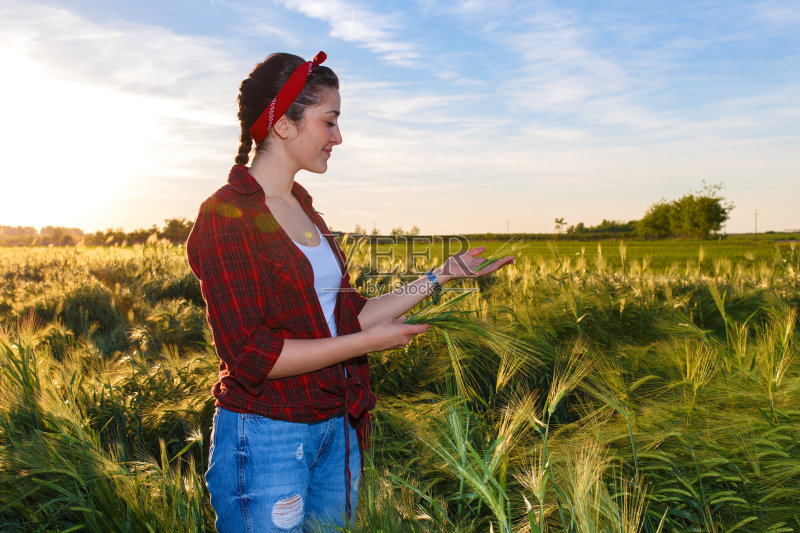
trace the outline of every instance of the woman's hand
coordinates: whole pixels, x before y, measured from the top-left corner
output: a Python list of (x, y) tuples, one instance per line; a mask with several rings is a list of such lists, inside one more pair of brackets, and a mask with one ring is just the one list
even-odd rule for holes
[(463, 253), (454, 255), (448, 258), (442, 267), (435, 272), (437, 277), (441, 283), (452, 280), (469, 277), (479, 277), (493, 272), (506, 265), (515, 262), (515, 256), (508, 256), (497, 260), (479, 269), (480, 265), (486, 261), (486, 258), (479, 256), (486, 250), (485, 246), (479, 246)]
[(429, 328), (429, 324), (405, 324), (404, 318), (386, 318), (379, 321), (363, 331), (370, 336), (371, 343), (375, 346), (369, 351), (380, 351), (390, 349), (401, 348), (407, 345), (413, 337), (425, 331)]

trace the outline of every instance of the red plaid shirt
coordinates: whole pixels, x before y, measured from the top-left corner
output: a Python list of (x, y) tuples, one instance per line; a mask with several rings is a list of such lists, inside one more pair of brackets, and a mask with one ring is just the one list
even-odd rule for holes
[[(217, 404), (235, 412), (253, 413), (281, 420), (310, 423), (349, 413), (357, 429), (362, 451), (366, 449), (370, 410), (375, 404), (375, 397), (369, 390), (370, 372), (366, 355), (321, 370), (287, 378), (271, 379), (266, 378), (281, 352), (285, 339), (311, 339), (331, 336), (314, 287), (313, 270), (307, 258), (293, 243), (266, 206), (264, 190), (244, 167), (236, 165), (231, 171), (227, 183), (203, 203), (187, 243), (189, 264), (199, 280), (217, 353), (220, 358), (219, 381), (211, 388)], [(357, 315), (367, 301), (351, 286), (344, 255), (320, 216), (312, 207), (312, 198), (304, 188), (295, 182), (292, 191), (305, 212), (327, 239), (344, 272), (335, 308), (335, 317), (338, 335), (345, 335), (361, 331)]]

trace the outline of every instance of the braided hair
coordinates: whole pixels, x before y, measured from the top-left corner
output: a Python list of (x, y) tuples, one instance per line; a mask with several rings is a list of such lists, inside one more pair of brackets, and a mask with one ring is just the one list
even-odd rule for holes
[[(300, 56), (284, 53), (275, 53), (268, 56), (265, 61), (257, 65), (245, 80), (240, 85), (238, 101), (239, 107), (238, 117), (241, 125), (241, 141), (235, 163), (242, 166), (248, 163), (253, 142), (249, 133), (250, 128), (275, 97), (297, 67), (305, 62)], [(306, 108), (321, 103), (324, 98), (324, 89), (339, 89), (338, 76), (329, 68), (321, 65), (315, 67), (308, 77), (305, 87), (284, 115), (294, 122), (302, 122)], [(269, 138), (265, 138), (256, 148), (257, 151), (266, 148)]]

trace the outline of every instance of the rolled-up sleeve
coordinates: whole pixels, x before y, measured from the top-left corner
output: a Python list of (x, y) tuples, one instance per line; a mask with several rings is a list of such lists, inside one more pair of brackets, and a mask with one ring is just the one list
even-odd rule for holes
[(241, 210), (212, 198), (203, 203), (187, 243), (187, 254), (192, 271), (200, 281), (202, 294), (206, 304), (207, 319), (212, 331), (215, 347), (218, 355), (225, 365), (230, 376), (237, 380), (251, 395), (258, 395), (265, 389), (268, 375), (283, 349), (284, 339), (265, 323), (271, 299), (270, 289), (261, 276), (246, 221), (241, 218)]

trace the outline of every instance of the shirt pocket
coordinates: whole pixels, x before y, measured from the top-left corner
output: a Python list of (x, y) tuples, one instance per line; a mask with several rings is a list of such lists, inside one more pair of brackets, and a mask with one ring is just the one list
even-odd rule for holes
[(295, 263), (291, 258), (289, 251), (284, 248), (278, 247), (271, 247), (258, 253), (259, 263), (259, 272), (266, 283), (273, 287), (273, 291), (276, 295), (282, 293), (281, 289), (288, 289), (296, 287), (300, 282), (299, 272)]

